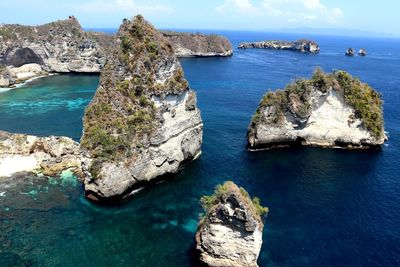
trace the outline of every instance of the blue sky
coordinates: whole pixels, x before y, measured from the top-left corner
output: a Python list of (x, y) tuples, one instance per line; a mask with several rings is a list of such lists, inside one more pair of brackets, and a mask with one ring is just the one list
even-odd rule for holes
[(191, 1), (171, 0), (19, 0), (1, 0), (0, 5), (1, 14), (0, 23), (15, 23), (35, 25), (65, 18), (69, 15), (75, 15), (85, 28), (117, 28), (124, 17), (129, 18), (138, 13), (142, 14), (157, 27), (162, 28), (207, 29), (266, 30), (288, 28), (322, 28), (351, 29), (390, 33), (400, 37), (400, 0), (383, 0), (379, 1), (369, 0), (360, 1), (340, 0), (214, 0)]

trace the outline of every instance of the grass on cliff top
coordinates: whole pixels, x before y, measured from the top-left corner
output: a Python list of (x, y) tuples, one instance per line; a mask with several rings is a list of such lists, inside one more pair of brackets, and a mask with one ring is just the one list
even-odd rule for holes
[[(356, 117), (361, 119), (365, 128), (371, 132), (374, 137), (378, 138), (382, 136), (384, 127), (382, 103), (380, 94), (367, 84), (362, 82), (358, 79), (353, 77), (345, 71), (338, 71), (328, 74), (317, 68), (310, 80), (300, 79), (286, 86), (285, 90), (278, 90), (274, 92), (269, 92), (263, 97), (255, 114), (253, 117), (251, 126), (253, 127), (258, 123), (264, 121), (271, 124), (279, 125), (284, 122), (285, 113), (289, 111), (301, 119), (307, 119), (311, 112), (310, 93), (314, 88), (325, 94), (332, 90), (342, 93), (347, 104), (354, 108)], [(273, 114), (268, 118), (264, 118), (263, 112), (266, 108), (270, 108), (270, 114)]]
[(37, 26), (29, 26), (16, 24), (12, 24), (0, 26), (0, 36), (3, 41), (15, 41), (19, 42), (24, 39), (31, 41), (40, 39), (45, 40), (49, 40), (58, 34), (62, 38), (62, 34), (66, 32), (71, 32), (75, 38), (83, 39), (83, 31), (79, 23), (76, 19), (67, 19), (65, 20), (61, 20)]
[(259, 198), (255, 197), (254, 196), (253, 200), (245, 189), (241, 187), (239, 188), (236, 184), (231, 181), (228, 181), (223, 184), (217, 185), (213, 195), (205, 196), (201, 197), (200, 201), (205, 212), (207, 215), (211, 208), (219, 203), (224, 201), (227, 197), (229, 195), (233, 193), (237, 196), (245, 203), (252, 213), (258, 220), (262, 222), (261, 217), (269, 212), (268, 208), (261, 205)]
[(165, 37), (140, 15), (138, 15), (131, 21), (125, 19), (118, 33), (122, 52), (121, 57), (122, 61), (133, 75), (134, 79), (142, 81), (142, 85), (146, 86), (149, 90), (156, 94), (167, 93), (172, 93), (176, 94), (185, 90), (189, 87), (188, 83), (184, 77), (183, 70), (179, 67), (172, 76), (164, 83), (156, 83), (156, 75), (160, 66), (165, 65), (166, 61), (174, 62), (174, 52), (171, 44)]

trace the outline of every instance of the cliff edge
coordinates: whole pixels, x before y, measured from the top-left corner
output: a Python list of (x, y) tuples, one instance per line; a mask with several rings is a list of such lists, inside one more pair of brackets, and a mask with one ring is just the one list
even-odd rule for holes
[(92, 101), (86, 109), (84, 119), (84, 130), (80, 145), (90, 153), (94, 161), (87, 174), (84, 184), (86, 195), (91, 199), (97, 201), (119, 199), (127, 196), (147, 183), (169, 173), (176, 173), (184, 162), (195, 159), (200, 155), (201, 149), (203, 125), (196, 99), (196, 94), (190, 89), (170, 42), (141, 16), (136, 16), (132, 21), (125, 19), (117, 34), (116, 46), (112, 49), (100, 78), (100, 84)]
[(0, 73), (0, 86), (7, 87), (31, 78), (49, 73), (100, 73), (106, 61), (106, 50), (111, 44), (113, 37), (106, 34), (91, 32), (85, 32), (75, 17), (71, 16), (65, 20), (61, 20), (38, 26), (27, 26), (15, 24), (0, 25), (0, 65), (7, 70), (4, 74)]

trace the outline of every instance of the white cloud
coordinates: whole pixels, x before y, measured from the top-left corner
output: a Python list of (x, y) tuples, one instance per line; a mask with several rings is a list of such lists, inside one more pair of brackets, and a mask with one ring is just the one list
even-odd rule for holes
[(121, 13), (122, 15), (126, 15), (131, 16), (137, 14), (145, 14), (143, 15), (156, 14), (161, 12), (164, 13), (172, 13), (173, 9), (172, 7), (160, 4), (139, 4), (134, 0), (114, 0), (110, 1), (102, 0), (96, 0), (83, 4), (79, 6), (79, 10), (90, 13), (97, 13), (101, 12), (114, 13)]
[(330, 8), (321, 2), (323, 0), (244, 0), (225, 0), (224, 3), (216, 8), (217, 11), (224, 14), (232, 14), (236, 13), (252, 16), (249, 18), (254, 18), (255, 15), (259, 16), (268, 15), (287, 22), (298, 22), (305, 21), (303, 22), (317, 21), (322, 23), (337, 24), (343, 15), (343, 11), (339, 7)]
[(274, 6), (273, 1), (269, 0), (264, 0), (262, 4), (263, 9), (269, 14), (275, 16), (281, 16), (285, 13), (283, 11), (275, 7)]
[(225, 2), (221, 5), (216, 8), (216, 10), (220, 13), (234, 12), (237, 13), (249, 14), (251, 15), (260, 14), (260, 10), (255, 7), (250, 1), (251, 0), (225, 0)]
[(304, 0), (303, 3), (306, 9), (320, 11), (327, 11), (327, 10), (326, 6), (321, 3), (320, 0)]

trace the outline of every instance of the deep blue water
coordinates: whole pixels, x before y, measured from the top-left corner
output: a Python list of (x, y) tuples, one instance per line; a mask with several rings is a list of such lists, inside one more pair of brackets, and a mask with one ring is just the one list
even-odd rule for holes
[[(264, 241), (259, 261), (260, 266), (400, 266), (400, 113), (398, 107), (400, 96), (400, 40), (257, 33), (253, 32), (220, 32), (229, 38), (236, 47), (239, 42), (268, 39), (285, 39), (312, 38), (320, 44), (322, 50), (319, 55), (306, 55), (293, 52), (264, 50), (236, 50), (232, 58), (181, 59), (187, 79), (196, 91), (205, 126), (204, 131), (203, 155), (172, 179), (146, 190), (129, 202), (115, 207), (100, 207), (89, 203), (83, 198), (81, 186), (68, 176), (61, 180), (29, 177), (21, 178), (21, 183), (9, 182), (0, 186), (0, 193), (5, 190), (6, 196), (0, 198), (0, 266), (168, 266), (192, 266), (192, 252), (197, 219), (201, 210), (198, 200), (202, 195), (211, 193), (215, 185), (229, 179), (244, 187), (253, 195), (259, 196), (271, 213), (265, 218)], [(343, 69), (367, 82), (381, 92), (384, 98), (385, 120), (390, 139), (381, 151), (354, 151), (308, 148), (281, 149), (254, 153), (246, 150), (246, 129), (262, 95), (269, 89), (281, 88), (297, 77), (309, 77), (316, 65), (326, 70)], [(94, 76), (56, 76), (40, 80), (16, 90), (0, 93), (0, 129), (46, 135), (60, 134), (79, 139), (81, 131), (81, 116), (84, 106), (93, 94), (98, 78)], [(365, 48), (369, 53), (367, 57), (348, 58), (343, 55), (346, 47)]]

